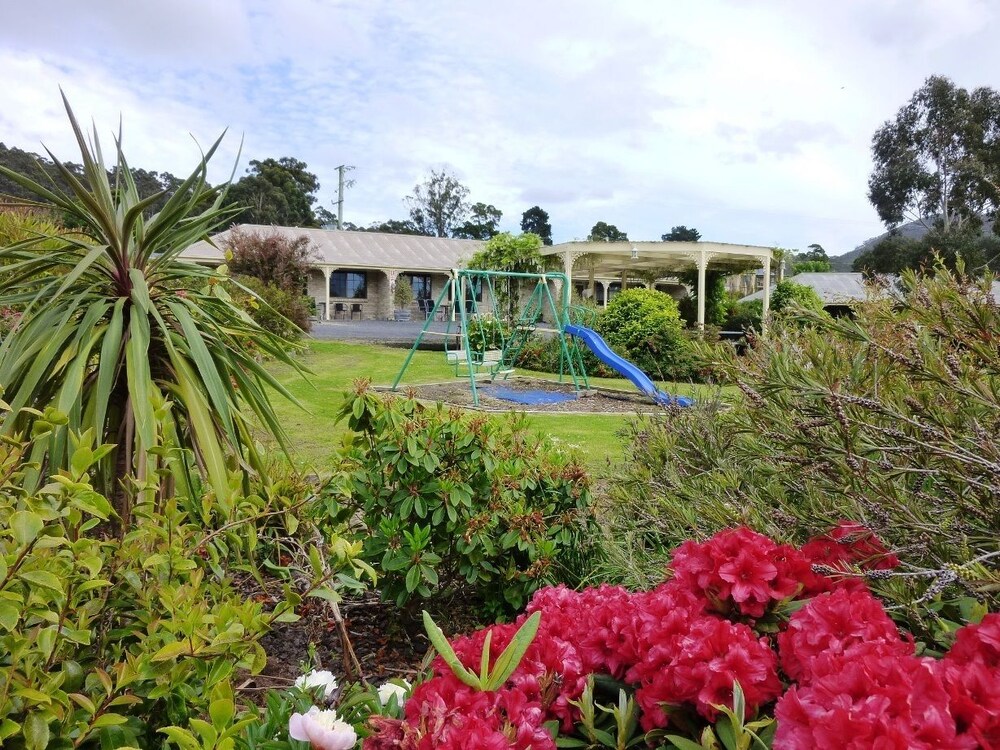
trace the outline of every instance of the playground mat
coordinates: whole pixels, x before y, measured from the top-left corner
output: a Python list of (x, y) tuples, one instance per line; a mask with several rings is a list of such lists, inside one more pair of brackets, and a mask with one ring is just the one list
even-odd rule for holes
[[(478, 389), (480, 400), (479, 408), (488, 411), (507, 411), (511, 410), (557, 412), (618, 413), (655, 412), (661, 410), (639, 393), (611, 391), (607, 389), (582, 391), (577, 398), (572, 383), (563, 383), (520, 376), (494, 382), (480, 380)], [(401, 385), (400, 390), (413, 390), (418, 398), (472, 408), (472, 396), (468, 380), (458, 379), (444, 383), (424, 384), (415, 386)]]

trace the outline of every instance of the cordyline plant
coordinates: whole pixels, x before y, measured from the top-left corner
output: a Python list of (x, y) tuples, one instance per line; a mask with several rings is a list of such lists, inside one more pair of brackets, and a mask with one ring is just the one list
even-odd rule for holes
[[(76, 229), (56, 236), (44, 235), (0, 248), (0, 263), (7, 262), (0, 306), (11, 305), (23, 311), (21, 322), (0, 344), (0, 384), (12, 409), (0, 420), (0, 436), (23, 434), (48, 406), (69, 417), (48, 439), (37, 444), (30, 459), (40, 465), (32, 481), (69, 465), (69, 435), (93, 429), (98, 442), (116, 446), (99, 464), (95, 487), (112, 497), (123, 528), (127, 526), (134, 492), (169, 495), (176, 490), (193, 497), (192, 481), (200, 472), (224, 509), (236, 491), (230, 476), (234, 469), (257, 470), (261, 464), (248, 421), (254, 417), (284, 445), (282, 432), (269, 402), (266, 385), (291, 398), (254, 358), (259, 352), (296, 367), (279, 338), (261, 328), (229, 301), (219, 272), (179, 259), (182, 250), (219, 227), (231, 214), (222, 208), (225, 186), (212, 187), (206, 182), (207, 164), (221, 142), (221, 136), (157, 214), (144, 215), (161, 194), (141, 199), (117, 137), (114, 177), (110, 176), (95, 132), (89, 142), (63, 96), (70, 122), (81, 151), (83, 180), (49, 153), (72, 192), (67, 194), (0, 167), (0, 172), (37, 195), (42, 203), (58, 208)], [(180, 445), (183, 449), (163, 450), (165, 442)]]

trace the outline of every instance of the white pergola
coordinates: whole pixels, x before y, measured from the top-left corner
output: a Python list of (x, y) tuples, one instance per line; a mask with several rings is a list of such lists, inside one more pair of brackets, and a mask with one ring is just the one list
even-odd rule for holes
[[(764, 270), (763, 304), (764, 314), (769, 309), (772, 248), (767, 247), (708, 242), (627, 241), (621, 242), (599, 242), (575, 241), (541, 248), (542, 255), (560, 257), (572, 290), (573, 268), (577, 260), (586, 255), (590, 257), (595, 276), (622, 277), (624, 290), (629, 278), (669, 278), (684, 272), (697, 270), (697, 321), (700, 328), (704, 328), (706, 274), (708, 270), (744, 271), (760, 267)], [(586, 272), (590, 275), (590, 263)]]

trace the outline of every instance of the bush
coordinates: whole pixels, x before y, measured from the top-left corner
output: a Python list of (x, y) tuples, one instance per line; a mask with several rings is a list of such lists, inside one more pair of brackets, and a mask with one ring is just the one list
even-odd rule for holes
[(232, 545), (236, 536), (214, 535), (189, 519), (174, 501), (136, 505), (133, 526), (121, 539), (96, 534), (114, 514), (108, 501), (93, 490), (87, 473), (105, 448), (94, 449), (81, 439), (73, 453), (72, 471), (63, 471), (36, 494), (26, 496), (19, 482), (26, 444), (0, 448), (1, 473), (12, 477), (0, 487), (0, 664), (0, 741), (20, 734), (27, 749), (99, 743), (104, 746), (151, 746), (159, 728), (205, 714), (212, 700), (233, 701), (229, 680), (237, 670), (259, 671), (266, 657), (258, 641), (289, 604), (268, 613), (211, 571), (224, 542)]
[(597, 321), (598, 331), (614, 351), (653, 377), (667, 380), (686, 369), (688, 353), (676, 302), (669, 295), (653, 290), (634, 288), (615, 295)]
[(1000, 525), (1000, 448), (994, 436), (1000, 433), (1000, 353), (996, 345), (1000, 309), (988, 294), (990, 279), (974, 283), (942, 271), (932, 278), (905, 277), (903, 298), (862, 303), (856, 321), (812, 314), (778, 324), (743, 357), (721, 352), (716, 368), (740, 387), (744, 398), (727, 412), (711, 404), (635, 422), (627, 432), (626, 460), (609, 487), (609, 573), (615, 578), (634, 583), (656, 579), (672, 546), (689, 537), (701, 538), (741, 522), (781, 540), (800, 541), (847, 516), (873, 528), (910, 567), (910, 575), (874, 581), (872, 586), (898, 606), (895, 611), (919, 637), (941, 640), (976, 607), (1000, 604), (1000, 552), (995, 531)]
[(487, 315), (479, 315), (474, 317), (469, 321), (468, 328), (469, 343), (473, 351), (482, 353), (487, 350), (502, 348), (505, 340), (510, 337), (511, 333), (510, 327), (497, 318)]
[(583, 562), (589, 558), (595, 529), (588, 475), (576, 457), (529, 431), (522, 416), (491, 417), (444, 407), (423, 405), (412, 398), (379, 397), (362, 382), (340, 411), (356, 435), (342, 453), (337, 486), (344, 503), (354, 506), (364, 526), (365, 558), (381, 570), (379, 585), (383, 596), (402, 605), (412, 598), (463, 592), (479, 597), (493, 614), (522, 607), (531, 593), (548, 582), (579, 582)]
[(770, 308), (776, 315), (795, 306), (805, 310), (819, 313), (823, 311), (823, 304), (817, 293), (810, 287), (786, 280), (777, 284), (771, 297)]
[(814, 574), (810, 565), (836, 558), (858, 561), (871, 571), (893, 566), (870, 533), (851, 540), (822, 537), (798, 549), (742, 528), (723, 531), (704, 543), (685, 542), (672, 553), (670, 580), (649, 591), (630, 592), (622, 587), (606, 586), (575, 592), (560, 586), (537, 591), (524, 614), (513, 623), (496, 625), (447, 642), (432, 622), (426, 627), (438, 653), (430, 677), (413, 688), (401, 718), (373, 716), (364, 750), (421, 747), (526, 747), (549, 750), (559, 747), (764, 748), (835, 750), (846, 747), (995, 747), (1000, 734), (1000, 699), (990, 687), (1000, 680), (1000, 613), (960, 630), (943, 659), (920, 659), (912, 637), (901, 635), (881, 605), (858, 579)]
[(303, 331), (310, 331), (311, 299), (296, 292), (290, 292), (252, 277), (242, 276), (233, 280), (239, 285), (233, 291), (232, 298), (261, 328), (289, 342), (296, 342), (301, 338)]
[(743, 302), (731, 302), (727, 308), (725, 329), (729, 331), (746, 331), (753, 330), (760, 331), (763, 314), (763, 300), (756, 299)]

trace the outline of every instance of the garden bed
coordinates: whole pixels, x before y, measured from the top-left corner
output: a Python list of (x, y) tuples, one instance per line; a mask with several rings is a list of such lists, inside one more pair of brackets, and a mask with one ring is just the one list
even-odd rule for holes
[(536, 391), (554, 394), (575, 394), (573, 383), (563, 383), (537, 378), (517, 376), (502, 380), (493, 381), (483, 380), (477, 381), (479, 393), (479, 407), (474, 407), (471, 389), (467, 378), (457, 378), (452, 381), (399, 387), (402, 392), (412, 390), (420, 400), (440, 402), (465, 408), (478, 408), (485, 411), (498, 412), (514, 410), (531, 412), (594, 413), (655, 413), (661, 409), (640, 393), (601, 388), (592, 388), (580, 391), (575, 399), (547, 404), (527, 405), (495, 397), (488, 392), (491, 386), (497, 386), (516, 391)]

